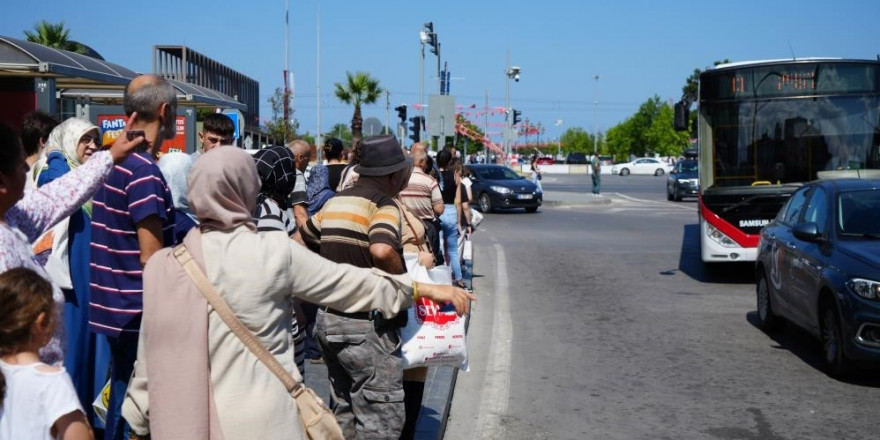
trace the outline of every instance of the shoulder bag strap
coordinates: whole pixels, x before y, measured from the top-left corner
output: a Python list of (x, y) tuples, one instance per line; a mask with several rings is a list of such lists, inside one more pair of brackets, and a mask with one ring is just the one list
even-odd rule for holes
[[(423, 251), (421, 244), (418, 244), (420, 240), (418, 235), (414, 229), (408, 217), (404, 211), (404, 208), (397, 199), (392, 199), (398, 208), (401, 216), (411, 231), (417, 242), (417, 248), (421, 251)], [(425, 244), (429, 247), (430, 252), (430, 245), (426, 239)]]
[(228, 304), (217, 292), (201, 269), (194, 260), (185, 245), (181, 244), (173, 248), (174, 256), (184, 269), (196, 286), (230, 329), (255, 356), (282, 382), (289, 393), (295, 397), (304, 388), (301, 382), (297, 381), (241, 322), (234, 314)]

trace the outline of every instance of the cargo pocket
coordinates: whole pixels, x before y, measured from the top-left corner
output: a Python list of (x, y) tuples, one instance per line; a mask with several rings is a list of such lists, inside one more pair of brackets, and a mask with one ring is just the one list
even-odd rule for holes
[(368, 337), (364, 334), (329, 334), (325, 336), (329, 348), (335, 356), (341, 366), (349, 372), (362, 369), (368, 367), (364, 361), (364, 356), (370, 354), (364, 343)]
[(379, 390), (364, 388), (363, 391), (364, 398), (371, 403), (392, 403), (403, 402), (405, 393), (403, 389), (391, 390)]

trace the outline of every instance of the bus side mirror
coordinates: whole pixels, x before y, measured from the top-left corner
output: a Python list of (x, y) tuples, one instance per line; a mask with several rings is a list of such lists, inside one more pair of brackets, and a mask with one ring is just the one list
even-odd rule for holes
[(689, 103), (684, 101), (680, 101), (674, 105), (674, 129), (677, 131), (687, 131), (689, 123)]

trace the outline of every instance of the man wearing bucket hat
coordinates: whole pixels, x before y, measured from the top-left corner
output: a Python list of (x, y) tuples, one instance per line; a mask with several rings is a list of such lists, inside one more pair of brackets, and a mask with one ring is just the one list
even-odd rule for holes
[[(402, 319), (384, 320), (381, 314), (372, 312), (344, 313), (323, 307), (318, 313), (314, 334), (323, 352), (336, 404), (334, 411), (346, 438), (398, 438), (403, 427), (405, 416), (402, 366), (399, 348), (399, 327), (405, 324), (406, 312), (399, 314)], [(408, 184), (413, 162), (403, 151), (393, 135), (371, 136), (363, 140), (360, 161), (355, 170), (360, 176), (355, 185), (336, 194), (300, 230), (304, 244), (332, 261), (368, 268), (377, 268), (393, 274), (405, 273), (401, 242), (401, 214), (393, 198)]]

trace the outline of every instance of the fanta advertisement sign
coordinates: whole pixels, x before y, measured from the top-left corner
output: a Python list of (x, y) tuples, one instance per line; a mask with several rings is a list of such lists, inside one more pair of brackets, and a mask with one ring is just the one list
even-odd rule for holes
[[(108, 146), (114, 143), (122, 133), (126, 126), (126, 117), (123, 115), (98, 115), (97, 120), (97, 124), (101, 132), (102, 144)], [(186, 152), (186, 117), (182, 115), (176, 116), (174, 137), (164, 141), (159, 153), (159, 155), (170, 152)]]
[(102, 145), (108, 146), (114, 143), (126, 126), (126, 117), (123, 115), (98, 115), (97, 120), (97, 124), (101, 133)]

